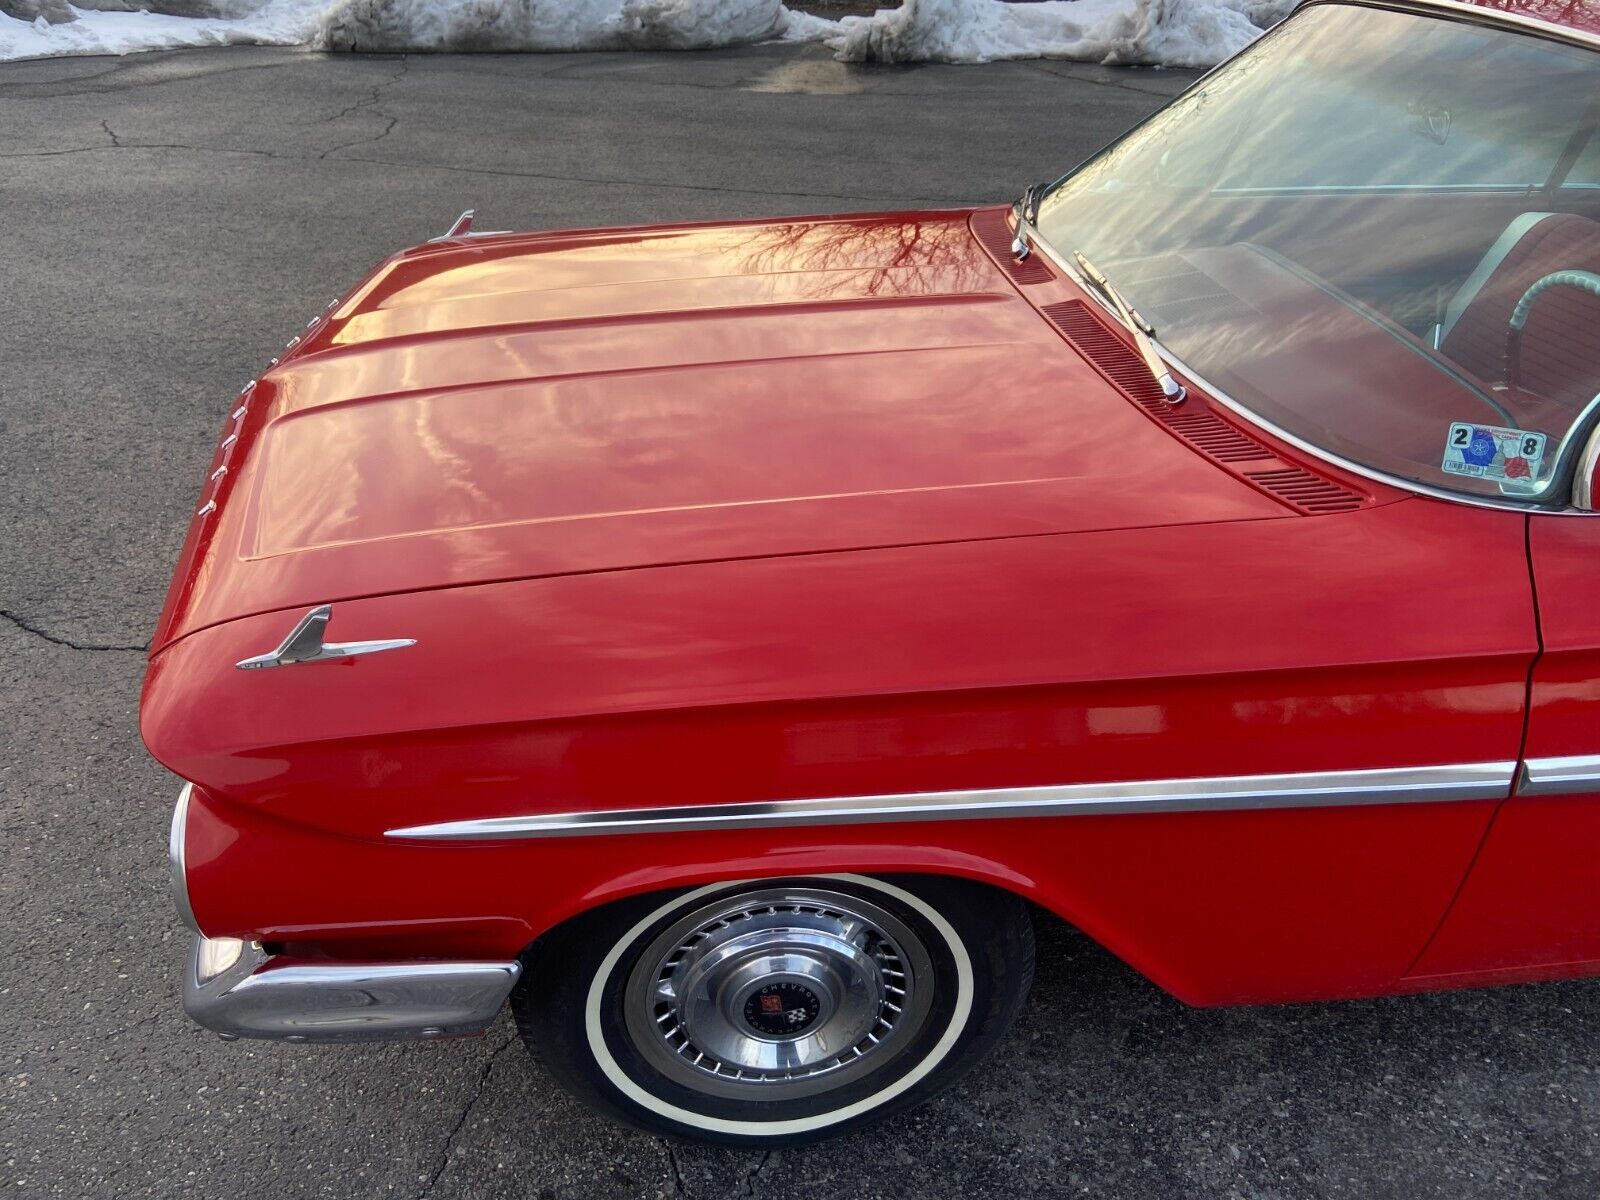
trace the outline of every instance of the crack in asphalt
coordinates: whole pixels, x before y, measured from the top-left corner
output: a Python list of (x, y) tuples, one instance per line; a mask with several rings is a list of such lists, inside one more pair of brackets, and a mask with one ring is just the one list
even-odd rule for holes
[(747, 1197), (754, 1197), (755, 1181), (773, 1158), (775, 1151), (769, 1150), (763, 1152), (760, 1159), (751, 1170), (747, 1172), (742, 1181), (741, 1188), (742, 1194)]
[[(1146, 87), (1134, 82), (1092, 77), (1077, 72), (1052, 69), (1049, 63), (1056, 60), (1023, 60), (1020, 65), (1031, 71), (1048, 75), (1063, 82), (1109, 88), (1158, 97), (1174, 97), (1177, 93), (1163, 87)], [(1179, 77), (1192, 81), (1199, 73), (1182, 74), (1183, 69), (1179, 69)]]
[[(296, 59), (240, 65), (194, 68), (203, 65), (190, 61), (198, 55), (192, 50), (142, 53), (138, 60), (119, 63), (95, 74), (67, 80), (0, 80), (0, 94), (24, 98), (53, 99), (118, 93), (146, 87), (185, 82), (248, 71), (279, 70), (296, 64)], [(79, 86), (123, 75), (133, 75), (131, 79), (100, 86)], [(242, 48), (232, 47), (225, 51), (231, 55), (239, 54)], [(180, 69), (174, 56), (184, 60)]]
[(209, 147), (170, 143), (123, 142), (119, 139), (114, 145), (99, 144), (48, 151), (16, 151), (0, 153), (0, 158), (9, 159), (44, 158), (83, 153), (117, 150), (176, 150), (200, 153), (218, 153), (256, 156), (287, 160), (314, 161), (307, 155), (282, 155), (272, 151), (215, 147)]
[[(671, 1139), (663, 1137), (659, 1139), (667, 1155), (674, 1194), (689, 1200), (695, 1200), (685, 1180), (677, 1146)], [(737, 1187), (731, 1194), (746, 1197), (754, 1197), (756, 1180), (774, 1158), (776, 1151), (768, 1150), (762, 1152), (755, 1164), (744, 1172)]]
[[(262, 157), (282, 161), (322, 162), (337, 152), (382, 141), (394, 131), (401, 118), (379, 108), (384, 92), (410, 73), (413, 55), (400, 55), (398, 71), (372, 87), (368, 95), (316, 123), (328, 125), (359, 113), (371, 113), (387, 123), (377, 134), (348, 141), (313, 154), (293, 154), (264, 149), (123, 140), (103, 118), (99, 125), (111, 143), (48, 150), (0, 152), (0, 159), (43, 158), (118, 150), (173, 151)], [(490, 176), (529, 179), (550, 182), (722, 194), (893, 204), (945, 204), (949, 198), (889, 196), (795, 190), (778, 190), (656, 180), (599, 177), (382, 159), (363, 155), (342, 155), (333, 161)]]
[(96, 145), (46, 151), (25, 151), (7, 152), (0, 154), (0, 158), (10, 159), (15, 158), (41, 158), (54, 157), (117, 148), (98, 144)]
[(329, 124), (359, 113), (367, 113), (388, 121), (386, 127), (375, 136), (357, 139), (329, 148), (315, 156), (320, 160), (325, 159), (335, 152), (353, 146), (371, 144), (383, 140), (392, 132), (398, 123), (399, 118), (377, 107), (385, 90), (399, 82), (410, 70), (410, 57), (402, 54), (398, 71), (387, 79), (373, 86), (367, 98), (348, 106), (322, 123)]
[(25, 618), (8, 610), (0, 609), (0, 616), (21, 630), (52, 644), (75, 650), (101, 652), (106, 651), (142, 653), (148, 651), (148, 643), (135, 645), (81, 643), (49, 633), (35, 625)]
[(351, 156), (339, 160), (410, 168), (427, 167), (450, 172), (533, 179), (545, 181), (593, 184), (615, 187), (634, 187), (714, 193), (868, 201), (879, 203), (942, 203), (947, 202), (905, 197), (741, 188), (718, 185), (678, 183), (652, 180), (618, 179), (519, 171), (507, 169), (453, 166), (402, 162)]
[(429, 1177), (418, 1195), (417, 1200), (423, 1200), (430, 1194), (449, 1165), (455, 1140), (465, 1125), (471, 1113), (483, 1095), (495, 1065), (501, 1054), (517, 1040), (517, 1034), (513, 1031), (485, 1060), (474, 1088), (449, 1132), (430, 1171)]
[(331, 123), (376, 104), (381, 97), (382, 91), (396, 82), (408, 73), (410, 65), (410, 55), (399, 55), (400, 68), (394, 75), (372, 87), (368, 97), (347, 106), (331, 116), (323, 119), (320, 123), (325, 124)]
[(690, 1197), (682, 1174), (682, 1170), (675, 1145), (667, 1138), (660, 1139), (668, 1157), (670, 1172), (675, 1194), (684, 1197)]
[[(745, 188), (720, 185), (680, 183), (645, 179), (607, 178), (520, 171), (495, 168), (459, 166), (426, 162), (390, 160), (351, 155), (345, 155), (331, 162), (388, 166), (416, 170), (434, 170), (449, 173), (532, 179), (549, 182), (591, 184), (620, 188), (633, 188), (772, 197), (854, 201), (894, 205), (946, 205), (954, 203), (947, 197), (891, 196)], [(317, 162), (323, 155), (286, 154), (268, 150), (202, 146), (173, 143), (119, 142), (115, 145), (96, 145), (49, 151), (21, 151), (0, 153), (0, 159), (44, 158), (83, 153), (122, 150), (161, 150), (263, 157), (280, 161)], [(364, 144), (376, 141), (387, 135), (387, 129), (383, 135), (351, 144)]]
[(379, 165), (414, 168), (430, 168), (449, 172), (533, 179), (545, 181), (593, 184), (622, 188), (631, 187), (733, 194), (824, 199), (855, 200), (892, 204), (909, 203), (948, 203), (948, 200), (934, 200), (896, 196), (884, 196), (743, 188), (718, 185), (678, 183), (660, 181), (573, 176), (492, 168), (465, 167), (354, 157), (347, 157), (336, 161), (361, 162)]

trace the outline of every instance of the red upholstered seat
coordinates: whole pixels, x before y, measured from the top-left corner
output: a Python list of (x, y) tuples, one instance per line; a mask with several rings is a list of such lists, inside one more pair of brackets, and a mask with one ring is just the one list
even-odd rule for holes
[[(1511, 223), (1457, 294), (1446, 312), (1440, 345), (1444, 354), (1479, 378), (1498, 385), (1505, 383), (1507, 338), (1511, 312), (1530, 286), (1545, 276), (1560, 270), (1600, 272), (1600, 222), (1571, 214), (1527, 213)], [(1572, 415), (1600, 391), (1600, 298), (1580, 288), (1561, 286), (1543, 292), (1533, 306), (1520, 342), (1520, 390), (1533, 396), (1510, 397), (1514, 408), (1541, 410), (1550, 404)]]

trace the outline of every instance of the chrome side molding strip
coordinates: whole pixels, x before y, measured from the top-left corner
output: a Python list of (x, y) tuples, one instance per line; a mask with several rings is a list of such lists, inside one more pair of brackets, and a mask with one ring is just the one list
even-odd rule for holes
[(1600, 754), (1527, 759), (1523, 762), (1516, 791), (1518, 795), (1529, 796), (1555, 795), (1594, 791), (1600, 791)]
[(865, 796), (540, 814), (463, 820), (391, 829), (385, 836), (396, 839), (472, 841), (939, 820), (1217, 811), (1500, 799), (1508, 797), (1518, 763), (1506, 761), (1422, 767), (1197, 778)]

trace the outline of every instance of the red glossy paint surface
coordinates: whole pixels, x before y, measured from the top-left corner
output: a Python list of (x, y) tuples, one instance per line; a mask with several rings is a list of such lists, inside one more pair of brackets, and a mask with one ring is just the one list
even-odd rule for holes
[(1193, 1004), (1215, 1004), (1357, 996), (1384, 990), (1414, 952), (1463, 868), (1494, 802), (1266, 812), (1002, 821), (794, 830), (780, 838), (744, 833), (564, 840), (481, 847), (400, 846), (326, 837), (240, 809), (201, 801), (191, 809), (191, 876), (202, 922), (212, 934), (247, 932), (290, 942), (313, 941), (343, 956), (513, 955), (540, 930), (597, 903), (642, 891), (721, 879), (833, 872), (938, 872), (978, 879), (1026, 894), (1065, 916), (1163, 987)]
[[(553, 922), (628, 893), (719, 879), (841, 871), (954, 873), (1013, 889), (1057, 911), (1174, 993), (1197, 1004), (1327, 998), (1419, 987), (1448, 972), (1562, 974), (1557, 885), (1600, 836), (1586, 810), (1513, 800), (1269, 811), (1070, 817), (436, 845), (385, 841), (384, 830), (427, 822), (582, 809), (1514, 760), (1522, 751), (1527, 682), (1539, 648), (1525, 516), (1425, 499), (1332, 472), (1263, 437), (1273, 450), (1368, 497), (1355, 511), (1305, 517), (1206, 459), (1121, 394), (1039, 312), (1082, 295), (1060, 277), (1017, 285), (973, 237), (964, 211), (517, 236), (406, 251), (382, 266), (247, 395), (210, 512), (195, 521), (155, 644), (141, 714), (148, 746), (197, 790), (185, 842), (192, 904), (206, 933), (255, 937), (337, 957), (512, 955)], [(1591, 753), (1597, 627), (1581, 610), (1588, 521), (1533, 522), (1546, 658), (1537, 665), (1528, 754)], [(232, 663), (272, 648), (306, 607), (334, 602), (330, 639), (416, 638), (408, 650), (277, 671), (238, 672)], [(1527, 920), (1484, 924), (1509, 891)], [(1576, 842), (1558, 861), (1530, 850), (1552, 836)], [(1231, 421), (1196, 389), (1187, 412)]]
[(964, 212), (503, 238), (405, 252), (389, 262), (248, 395), (211, 514), (197, 518), (155, 644), (231, 618), (385, 592), (690, 561), (1040, 533), (1283, 516), (1284, 509), (1190, 454), (1109, 388), (1025, 302), (971, 237)]
[[(946, 420), (973, 446), (972, 460), (1039, 463), (1059, 491), (1010, 506), (972, 483), (946, 489), (946, 511), (901, 496), (893, 510), (927, 531), (964, 519), (961, 534), (918, 545), (829, 547), (834, 521), (746, 527), (747, 557), (636, 566), (609, 542), (585, 573), (554, 574), (341, 600), (331, 638), (417, 637), (415, 648), (336, 664), (245, 674), (230, 664), (275, 644), (293, 613), (259, 613), (200, 627), (154, 657), (143, 710), (146, 739), (162, 761), (209, 792), (192, 813), (188, 847), (193, 904), (205, 928), (350, 954), (513, 953), (538, 931), (588, 905), (639, 890), (745, 875), (832, 870), (927, 870), (959, 873), (1014, 888), (1061, 912), (1180, 996), (1204, 1003), (1366, 994), (1391, 986), (1436, 926), (1481, 837), (1495, 802), (1273, 812), (930, 823), (905, 826), (421, 846), (382, 841), (383, 830), (426, 821), (546, 811), (1215, 774), (1397, 766), (1515, 758), (1534, 627), (1520, 516), (1381, 494), (1373, 505), (1331, 517), (1299, 517), (1207, 462), (1119, 395), (995, 272), (995, 299), (956, 305), (976, 322), (1007, 313), (1011, 355), (956, 396), (936, 355), (912, 356), (919, 378), (865, 372), (852, 402), (839, 380), (775, 414), (819, 436), (825, 402), (865, 410), (889, 397), (912, 446), (875, 434), (886, 471), (962, 464)], [(634, 427), (602, 404), (590, 441), (593, 468), (566, 467), (569, 489), (602, 485)], [(671, 496), (730, 469), (726, 454), (665, 454), (655, 485)], [(241, 597), (255, 565), (218, 556), (186, 604), (206, 606), (211, 588)], [(360, 454), (412, 452), (383, 419), (361, 434)], [(723, 411), (727, 394), (696, 369), (695, 420)], [(360, 522), (412, 521), (442, 501), (426, 487), (413, 512), (353, 517)], [(1078, 295), (1054, 278), (1027, 288), (1037, 305)], [(837, 467), (773, 462), (772, 484)], [(351, 542), (301, 555), (348, 564)], [(925, 426), (912, 399), (920, 390), (944, 419)], [(524, 503), (510, 463), (495, 491)], [(1472, 544), (1482, 572), (1459, 571), (1460, 544)], [(273, 417), (287, 427), (326, 404)], [(795, 553), (788, 532), (807, 535), (810, 553)]]
[[(1515, 759), (1533, 626), (1519, 516), (1416, 500), (1343, 515), (1150, 528), (618, 571), (345, 601), (336, 606), (330, 638), (416, 637), (416, 647), (368, 658), (269, 672), (236, 672), (230, 665), (279, 641), (286, 622), (272, 613), (193, 633), (155, 659), (146, 692), (144, 731), (151, 748), (177, 773), (238, 802), (353, 835), (459, 816), (1135, 778), (1413, 765)], [(1487, 595), (1480, 575), (1455, 569), (1463, 537), (1503, 586)]]
[[(1424, 977), (1483, 976), (1489, 981), (1577, 972), (1600, 959), (1600, 792), (1512, 798), (1501, 809), (1457, 904), (1413, 974)], [(1538, 594), (1543, 653), (1533, 673), (1526, 754), (1529, 759), (1600, 754), (1600, 613), (1596, 585), (1600, 551), (1600, 521), (1590, 518), (1534, 519), (1530, 526), (1530, 548)]]

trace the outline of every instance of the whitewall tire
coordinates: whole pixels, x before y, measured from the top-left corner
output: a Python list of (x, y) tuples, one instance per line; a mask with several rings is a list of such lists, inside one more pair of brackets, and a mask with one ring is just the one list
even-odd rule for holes
[(966, 881), (932, 876), (834, 876), (736, 881), (638, 897), (582, 915), (540, 939), (528, 952), (512, 1004), (522, 1036), (535, 1055), (570, 1092), (608, 1116), (659, 1134), (728, 1145), (777, 1146), (811, 1141), (866, 1124), (927, 1099), (968, 1072), (1003, 1034), (1023, 1002), (1032, 975), (1033, 943), (1027, 907), (1019, 898)]

